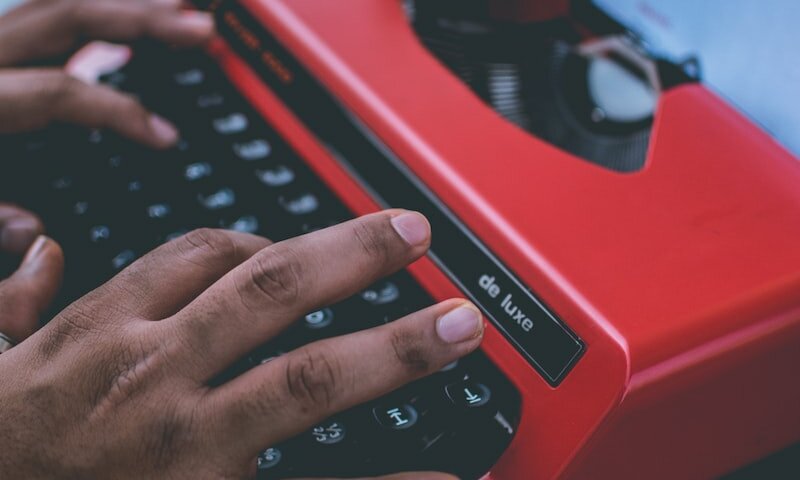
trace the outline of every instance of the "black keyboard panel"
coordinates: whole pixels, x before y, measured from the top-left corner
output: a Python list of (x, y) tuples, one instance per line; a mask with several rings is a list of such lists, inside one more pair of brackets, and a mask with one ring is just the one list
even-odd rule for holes
[[(42, 132), (0, 139), (0, 146), (14, 174), (0, 179), (4, 200), (13, 200), (43, 216), (50, 235), (63, 245), (67, 259), (65, 287), (58, 309), (94, 288), (158, 245), (198, 227), (217, 227), (255, 233), (278, 241), (338, 223), (353, 216), (304, 162), (246, 102), (210, 58), (199, 52), (176, 52), (152, 47), (139, 49), (130, 64), (101, 78), (104, 83), (138, 96), (144, 104), (177, 124), (183, 137), (177, 147), (165, 152), (152, 151), (105, 131), (90, 131), (59, 125)], [(412, 470), (435, 470), (451, 472), (463, 479), (479, 478), (495, 463), (514, 435), (519, 418), (519, 395), (507, 379), (478, 351), (439, 372), (374, 401), (334, 416), (307, 432), (264, 451), (258, 460), (259, 475), (271, 478), (306, 476), (365, 476)], [(404, 270), (383, 280), (355, 296), (299, 319), (288, 331), (242, 360), (226, 376), (232, 376), (311, 341), (378, 326), (435, 302)], [(352, 319), (365, 319), (363, 324), (354, 325)]]

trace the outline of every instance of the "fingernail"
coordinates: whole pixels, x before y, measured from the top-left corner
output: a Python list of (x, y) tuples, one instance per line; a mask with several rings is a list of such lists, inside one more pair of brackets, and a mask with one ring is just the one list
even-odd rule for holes
[(453, 344), (462, 342), (479, 337), (482, 333), (483, 325), (481, 314), (474, 305), (467, 303), (452, 310), (437, 320), (436, 329), (438, 335), (444, 342)]
[(22, 252), (33, 242), (38, 233), (38, 223), (35, 219), (24, 217), (10, 220), (5, 224), (0, 232), (0, 245), (3, 250), (11, 252)]
[(430, 226), (426, 218), (421, 214), (414, 212), (408, 212), (397, 216), (391, 219), (392, 226), (403, 239), (409, 244), (413, 246), (424, 244), (428, 239), (430, 235)]
[(152, 2), (155, 7), (170, 8), (178, 8), (181, 4), (183, 0), (152, 0)]
[(178, 26), (183, 29), (192, 31), (194, 33), (201, 36), (210, 35), (214, 29), (214, 20), (212, 16), (206, 12), (190, 11), (186, 11), (177, 17)]
[(149, 120), (151, 131), (155, 134), (159, 141), (165, 144), (172, 144), (178, 141), (179, 134), (176, 128), (168, 121), (158, 115), (152, 114)]
[(29, 248), (22, 262), (22, 266), (28, 265), (36, 261), (41, 252), (45, 249), (48, 239), (46, 236), (40, 234)]

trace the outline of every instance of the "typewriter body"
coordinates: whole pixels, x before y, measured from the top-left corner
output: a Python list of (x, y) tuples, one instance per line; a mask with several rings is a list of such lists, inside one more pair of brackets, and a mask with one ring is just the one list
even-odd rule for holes
[[(434, 239), (430, 255), (408, 268), (412, 278), (433, 299), (468, 296), (484, 311), (489, 325), (482, 350), (491, 365), (478, 371), (501, 378), (496, 399), (511, 402), (499, 424), (509, 436), (495, 439), (467, 429), (458, 440), (462, 452), (490, 451), (491, 461), (480, 474), (492, 479), (681, 479), (717, 477), (800, 441), (800, 163), (791, 153), (692, 75), (690, 67), (661, 66), (658, 98), (648, 122), (626, 122), (629, 132), (607, 123), (583, 136), (614, 134), (633, 144), (630, 161), (614, 163), (629, 147), (615, 143), (595, 151), (555, 140), (535, 131), (548, 120), (514, 117), (514, 108), (502, 113), (503, 76), (497, 84), (463, 73), (469, 66), (440, 46), (445, 39), (487, 33), (474, 22), (439, 18), (425, 1), (373, 0), (218, 0), (195, 2), (217, 16), (220, 36), (207, 50), (231, 84), (353, 216), (392, 206), (420, 210), (431, 220)], [(565, 21), (571, 28), (561, 37), (571, 47), (600, 34), (575, 14), (579, 2), (501, 0), (476, 3), (500, 35), (534, 24), (540, 37), (558, 36)], [(281, 196), (281, 206), (302, 210), (311, 200)], [(238, 145), (240, 156), (263, 154), (263, 144)], [(217, 117), (215, 127), (236, 129), (236, 117)], [(268, 472), (274, 455), (260, 459), (268, 478), (284, 478)], [(461, 389), (468, 404), (481, 391)], [(637, 78), (653, 77), (652, 70), (642, 66)], [(430, 28), (459, 25), (444, 34)], [(281, 183), (279, 170), (265, 180)], [(315, 228), (304, 224), (288, 235)], [(499, 67), (514, 62), (500, 57)]]

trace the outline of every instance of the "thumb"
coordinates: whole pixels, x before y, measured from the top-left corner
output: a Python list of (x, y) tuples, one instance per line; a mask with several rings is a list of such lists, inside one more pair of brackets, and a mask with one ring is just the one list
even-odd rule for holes
[(48, 307), (53, 300), (61, 285), (64, 266), (63, 252), (56, 242), (46, 236), (39, 236), (29, 248), (18, 270), (10, 277), (0, 283), (0, 331), (10, 337), (16, 342), (21, 342), (37, 330), (40, 316)]
[(14, 255), (22, 255), (32, 244), (41, 233), (43, 229), (41, 221), (33, 214), (13, 205), (0, 203), (0, 253), (6, 253)]

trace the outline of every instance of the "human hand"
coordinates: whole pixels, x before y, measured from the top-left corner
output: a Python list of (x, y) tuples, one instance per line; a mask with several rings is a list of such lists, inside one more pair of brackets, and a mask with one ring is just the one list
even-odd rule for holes
[(90, 85), (70, 76), (61, 68), (9, 68), (16, 66), (63, 59), (91, 40), (123, 42), (149, 37), (180, 46), (197, 46), (208, 40), (213, 34), (213, 18), (206, 13), (182, 10), (180, 0), (29, 0), (0, 18), (0, 133), (15, 133), (43, 128), (52, 122), (67, 122), (94, 128), (110, 128), (127, 137), (155, 148), (165, 148), (177, 142), (178, 134), (174, 126), (166, 120), (148, 111), (134, 98), (104, 86)]
[(63, 256), (60, 248), (55, 242), (41, 235), (43, 228), (40, 220), (34, 215), (13, 205), (0, 204), (0, 254), (16, 257), (24, 255), (20, 266), (8, 279), (0, 279), (0, 332), (10, 337), (15, 342), (21, 342), (38, 328), (40, 315), (47, 309), (60, 287), (63, 271)]
[[(210, 383), (237, 360), (280, 333), (297, 317), (356, 293), (382, 277), (423, 256), (430, 243), (430, 227), (420, 214), (389, 210), (273, 245), (263, 238), (232, 232), (200, 230), (164, 245), (138, 261), (104, 285), (71, 305), (31, 338), (0, 356), (0, 451), (0, 471), (12, 478), (253, 478), (257, 453), (305, 430), (335, 413), (390, 392), (403, 384), (434, 372), (478, 347), (484, 327), (477, 309), (464, 300), (449, 300), (378, 328), (314, 343), (270, 361), (218, 386)], [(391, 479), (445, 479), (439, 474), (415, 474)]]

